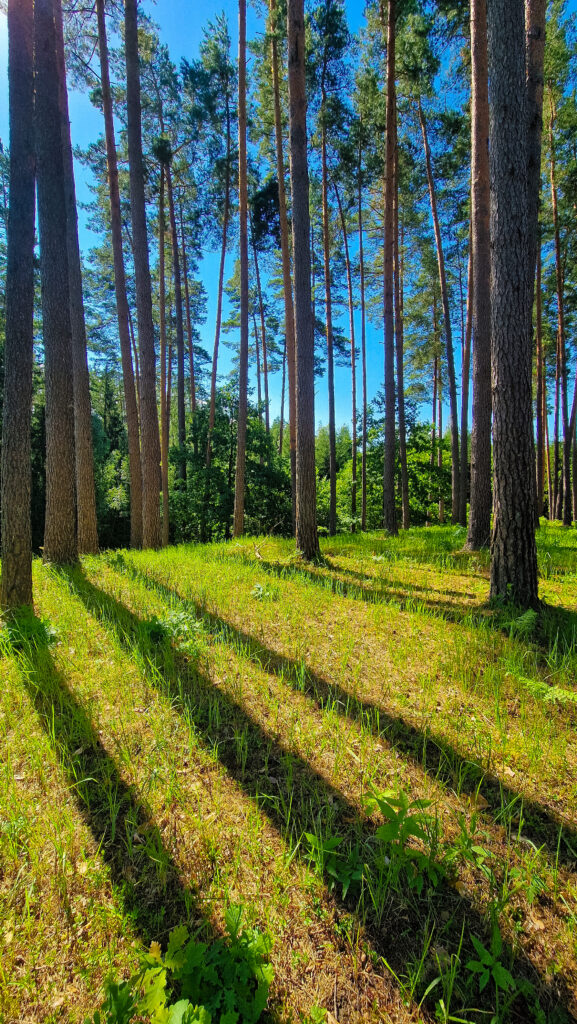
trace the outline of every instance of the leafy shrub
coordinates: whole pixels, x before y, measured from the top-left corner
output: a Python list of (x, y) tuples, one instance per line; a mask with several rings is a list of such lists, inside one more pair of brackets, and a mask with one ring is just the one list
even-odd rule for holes
[(255, 928), (241, 929), (242, 907), (232, 905), (224, 914), (230, 941), (220, 939), (208, 944), (189, 936), (186, 926), (178, 926), (171, 932), (165, 955), (157, 942), (151, 943), (150, 951), (142, 957), (140, 971), (130, 981), (121, 983), (110, 981), (106, 987), (106, 996), (101, 1010), (84, 1024), (128, 1024), (136, 1018), (148, 1020), (153, 1024), (257, 1024), (265, 1007), (274, 971), (268, 961), (271, 945), (270, 938)]

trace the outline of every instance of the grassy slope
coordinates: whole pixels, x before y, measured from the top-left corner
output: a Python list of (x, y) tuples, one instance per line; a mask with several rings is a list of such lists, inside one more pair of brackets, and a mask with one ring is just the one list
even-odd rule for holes
[[(571, 532), (552, 527), (540, 531), (541, 593), (549, 606), (540, 623), (488, 609), (485, 558), (460, 554), (463, 536), (453, 529), (413, 530), (397, 540), (374, 535), (324, 541), (325, 564), (309, 568), (292, 557), (292, 544), (272, 539), (85, 558), (80, 569), (62, 575), (36, 564), (37, 613), (57, 630), (57, 642), (18, 647), (4, 635), (0, 708), (0, 896), (4, 929), (0, 944), (0, 1021), (79, 1020), (96, 1005), (105, 974), (130, 972), (143, 945), (166, 938), (171, 925), (188, 918), (210, 935), (221, 933), (225, 906), (235, 900), (275, 937), (272, 1016), (282, 1021), (324, 1005), (342, 1021), (431, 1020), (442, 997), (446, 1011), (471, 1020), (489, 1019), (466, 1009), (502, 1010), (508, 996), (490, 980), (483, 995), (467, 962), (475, 955), (471, 935), (488, 946), (497, 923), (503, 939), (502, 965), (533, 985), (548, 1021), (577, 1014), (577, 753), (574, 735), (577, 691), (577, 540)], [(362, 802), (372, 790), (393, 790), (433, 801), (426, 852), (446, 870), (417, 891), (413, 863), (380, 856), (375, 831), (383, 819)], [(305, 833), (340, 838), (343, 853), (354, 849), (371, 868), (346, 898), (312, 859)], [(533, 996), (512, 1002), (513, 1019), (532, 1019)], [(430, 995), (419, 1009), (424, 991), (439, 978)]]

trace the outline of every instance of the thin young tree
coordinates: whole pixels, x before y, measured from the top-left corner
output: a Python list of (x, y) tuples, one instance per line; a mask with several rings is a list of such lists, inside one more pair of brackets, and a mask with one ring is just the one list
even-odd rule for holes
[(74, 434), (74, 403), (72, 373), (72, 349), (69, 296), (65, 190), (62, 138), (61, 97), (57, 56), (54, 8), (52, 0), (35, 0), (34, 14), (35, 32), (35, 127), (42, 292), (42, 312), (45, 365), (46, 419), (46, 511), (43, 555), (46, 561), (61, 564), (75, 563), (78, 555), (76, 521)]
[(35, 168), (34, 135), (34, 90), (33, 71), (34, 25), (32, 0), (8, 0), (10, 166), (9, 170), (9, 202), (6, 275), (5, 364), (2, 431), (1, 500), (2, 570), (0, 584), (0, 608), (11, 609), (32, 604), (32, 592), (30, 432), (32, 399), (34, 274)]
[(130, 202), (140, 357), (140, 410), (142, 474), (143, 547), (156, 549), (161, 543), (160, 507), (159, 503), (160, 483), (160, 445), (156, 390), (156, 363), (145, 198), (142, 141), (140, 81), (138, 35), (137, 0), (125, 0), (125, 52), (127, 91), (127, 132), (130, 182)]
[(314, 327), (311, 292), (311, 255), (309, 201), (309, 182), (307, 152), (305, 41), (304, 0), (288, 0), (287, 10), (289, 104), (290, 146), (290, 175), (291, 179), (294, 267), (296, 357), (296, 413), (297, 429), (296, 470), (296, 545), (305, 558), (310, 560), (318, 557), (319, 549), (316, 515), (315, 436), (314, 407)]
[(528, 225), (526, 213), (528, 197), (527, 126), (527, 103), (525, 77), (525, 21), (523, 0), (490, 0), (488, 11), (490, 130), (491, 236), (492, 253), (491, 289), (494, 473), (494, 520), (491, 548), (491, 597), (529, 608), (538, 605), (537, 559), (534, 526), (534, 469), (532, 403), (532, 352), (527, 309), (530, 298)]
[(420, 97), (418, 103), (418, 113), (422, 135), (431, 210), (436, 246), (439, 278), (443, 308), (444, 327), (446, 347), (450, 410), (452, 485), (452, 521), (457, 524), (459, 517), (460, 464), (459, 455), (459, 434), (456, 380), (448, 288), (446, 274), (444, 252), (437, 204), (435, 184), (432, 167), (431, 154), (425, 115)]

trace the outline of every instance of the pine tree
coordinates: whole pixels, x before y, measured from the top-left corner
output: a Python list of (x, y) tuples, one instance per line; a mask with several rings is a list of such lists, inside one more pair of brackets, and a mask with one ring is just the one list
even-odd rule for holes
[(34, 135), (34, 93), (33, 70), (34, 28), (32, 0), (10, 0), (8, 5), (10, 150), (8, 240), (7, 250), (5, 360), (2, 434), (1, 499), (2, 571), (0, 583), (0, 609), (32, 605), (32, 571), (30, 504), (31, 497), (30, 450), (33, 350), (35, 171)]

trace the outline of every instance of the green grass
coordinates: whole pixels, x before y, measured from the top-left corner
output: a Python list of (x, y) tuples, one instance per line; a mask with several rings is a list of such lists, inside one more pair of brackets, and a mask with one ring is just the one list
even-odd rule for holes
[(119, 552), (84, 558), (80, 567), (64, 573), (35, 563), (36, 616), (1, 633), (0, 762), (0, 1021), (81, 1021), (98, 1006), (106, 976), (128, 977), (152, 940), (165, 946), (171, 927), (183, 921), (206, 942), (223, 934), (227, 906), (242, 903), (246, 919), (273, 937), (270, 1018), (277, 1021), (328, 1019), (323, 1010), (345, 1021), (486, 1020), (568, 1021), (577, 1015), (577, 647), (577, 534), (548, 525), (538, 535), (543, 612), (539, 617), (488, 607), (488, 557), (462, 552), (463, 532), (455, 528), (414, 529), (395, 539), (376, 534), (325, 539), (321, 564), (309, 566), (295, 556), (292, 542), (266, 538), (204, 547), (183, 545), (158, 552)]

